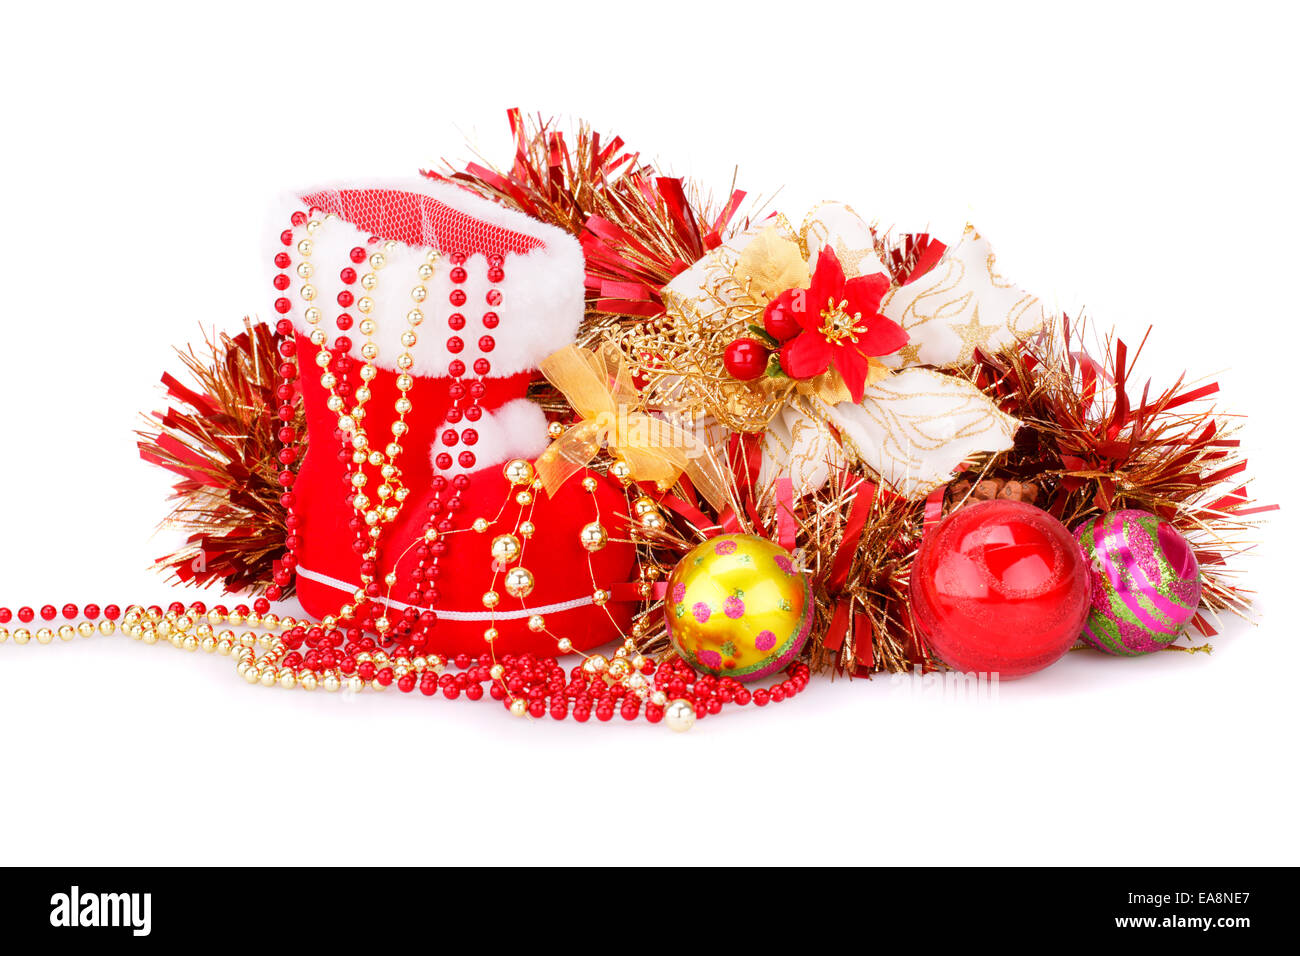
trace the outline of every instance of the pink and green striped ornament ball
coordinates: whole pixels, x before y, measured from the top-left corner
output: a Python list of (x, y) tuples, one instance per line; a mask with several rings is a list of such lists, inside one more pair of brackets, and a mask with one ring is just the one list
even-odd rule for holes
[(1074, 530), (1089, 567), (1091, 609), (1081, 638), (1088, 644), (1112, 655), (1135, 656), (1161, 650), (1173, 642), (1197, 611), (1201, 591), (1198, 562), (1188, 540), (1167, 521), (1151, 513), (1134, 509), (1119, 509), (1088, 520)]

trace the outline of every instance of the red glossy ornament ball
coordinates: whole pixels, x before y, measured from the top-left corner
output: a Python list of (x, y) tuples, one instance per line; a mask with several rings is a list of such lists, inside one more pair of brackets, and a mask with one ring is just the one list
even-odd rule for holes
[(910, 597), (914, 621), (921, 635), (944, 662), (959, 671), (997, 673), (1000, 679), (1013, 679), (1039, 670), (1058, 660), (1079, 637), (1089, 609), (1086, 569), (1081, 551), (1066, 527), (1045, 511), (1017, 501), (993, 500), (960, 508), (932, 529), (919, 548), (911, 574)]
[(763, 323), (765, 331), (778, 340), (783, 342), (792, 338), (800, 332), (802, 328), (789, 308), (778, 300), (773, 300), (765, 309)]
[(758, 340), (746, 337), (735, 340), (726, 347), (724, 354), (724, 364), (729, 374), (740, 380), (752, 380), (762, 375), (767, 366), (769, 353)]

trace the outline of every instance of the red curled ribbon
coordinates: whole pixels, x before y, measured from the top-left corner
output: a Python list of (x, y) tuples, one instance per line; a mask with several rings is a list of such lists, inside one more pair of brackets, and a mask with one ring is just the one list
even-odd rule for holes
[(792, 480), (786, 476), (778, 479), (775, 485), (777, 520), (777, 540), (781, 547), (788, 551), (793, 551), (796, 543), (797, 528), (794, 511), (793, 490)]
[(927, 496), (924, 508), (923, 535), (928, 534), (935, 524), (942, 520), (943, 506), (947, 485), (942, 485), (935, 489)]
[(861, 533), (875, 500), (878, 488), (875, 483), (863, 481), (855, 497), (846, 522), (839, 547), (834, 558), (827, 581), (827, 588), (833, 593), (840, 591), (844, 586), (860, 541)]
[(837, 601), (823, 641), (823, 647), (829, 650), (837, 652), (841, 650), (850, 625), (850, 599), (842, 595)]

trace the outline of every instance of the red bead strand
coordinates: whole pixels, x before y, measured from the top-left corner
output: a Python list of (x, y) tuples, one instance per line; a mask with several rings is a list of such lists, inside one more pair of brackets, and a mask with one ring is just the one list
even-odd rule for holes
[[(39, 644), (93, 633), (110, 634), (120, 630), (153, 643), (168, 637), (173, 644), (205, 633), (203, 649), (236, 654), (244, 676), (253, 682), (338, 690), (351, 679), (380, 688), (396, 684), (400, 691), (437, 699), (497, 700), (515, 714), (562, 720), (570, 716), (577, 722), (644, 719), (656, 724), (665, 718), (664, 702), (687, 701), (697, 720), (720, 714), (727, 705), (761, 707), (789, 700), (805, 689), (811, 677), (807, 664), (795, 663), (786, 669), (782, 680), (756, 690), (731, 678), (700, 674), (677, 657), (659, 664), (649, 659), (638, 665), (656, 693), (643, 700), (623, 684), (606, 682), (603, 672), (577, 665), (567, 670), (558, 658), (506, 654), (498, 661), (486, 652), (476, 657), (461, 653), (450, 661), (400, 651), (385, 653), (360, 627), (326, 627), (270, 617), (270, 602), (262, 596), (249, 606), (207, 608), (202, 602), (174, 603), (165, 611), (159, 606), (119, 605), (44, 605), (39, 616), (48, 621), (61, 614), (68, 621), (83, 620), (81, 627), (41, 628), (35, 636)], [(251, 634), (237, 641), (229, 631), (219, 639), (214, 628), (225, 622), (282, 631), (265, 658), (257, 661)], [(12, 636), (16, 643), (28, 643), (33, 637), (22, 628), (12, 634), (0, 629), (0, 644)], [(26, 605), (15, 614), (20, 622), (29, 623), (38, 615)], [(14, 611), (0, 607), (0, 628), (14, 620)]]
[[(278, 476), (281, 489), (281, 503), (286, 513), (286, 552), (272, 567), (272, 586), (267, 588), (266, 595), (269, 600), (279, 600), (292, 580), (297, 563), (300, 540), (298, 533), (300, 522), (296, 512), (296, 501), (293, 488), (299, 462), (298, 436), (293, 424), (296, 414), (297, 346), (293, 324), (288, 318), (281, 318), (276, 325), (275, 338), (276, 348), (281, 360), (278, 370), (280, 378), (276, 393), (279, 404), (276, 414), (281, 424), (276, 435), (282, 445), (277, 455), (281, 468)], [(292, 259), (286, 251), (276, 253), (274, 263), (278, 269), (285, 270), (292, 264)], [(282, 271), (275, 278), (275, 289), (282, 291), (288, 288), (290, 281), (288, 274)], [(306, 213), (297, 210), (291, 217), (291, 225), (296, 228), (306, 221)], [(276, 301), (276, 309), (282, 316), (290, 310), (289, 300), (282, 298)], [(289, 238), (285, 245), (290, 245), (293, 234), (291, 229), (286, 231)]]

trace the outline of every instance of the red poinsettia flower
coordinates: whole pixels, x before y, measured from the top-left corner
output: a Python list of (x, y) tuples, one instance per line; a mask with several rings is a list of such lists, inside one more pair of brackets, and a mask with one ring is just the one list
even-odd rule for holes
[(794, 379), (808, 379), (824, 373), (833, 365), (841, 375), (855, 402), (861, 402), (870, 370), (870, 357), (892, 354), (908, 342), (908, 334), (899, 325), (878, 312), (880, 302), (889, 288), (889, 279), (881, 273), (846, 280), (842, 266), (834, 250), (828, 246), (820, 254), (808, 289), (796, 288), (785, 291), (768, 305), (768, 310), (775, 317), (784, 314), (793, 319), (799, 331), (782, 346), (780, 356), (781, 368)]

